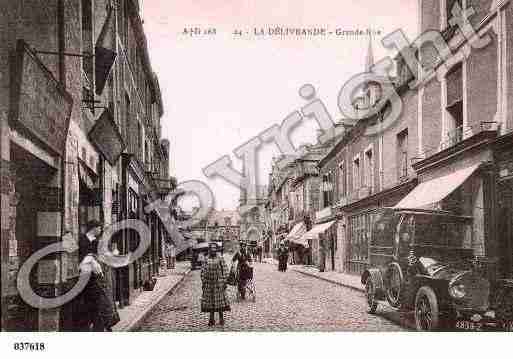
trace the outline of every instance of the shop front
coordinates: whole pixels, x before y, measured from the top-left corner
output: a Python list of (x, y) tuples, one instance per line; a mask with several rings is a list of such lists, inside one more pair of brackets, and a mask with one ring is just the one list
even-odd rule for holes
[(289, 234), (285, 237), (285, 241), (289, 244), (290, 259), (292, 264), (307, 264), (308, 260), (308, 243), (301, 240), (301, 238), (307, 231), (306, 224), (302, 221), (295, 224)]
[[(132, 154), (122, 154), (122, 204), (121, 219), (134, 219), (143, 221), (147, 224), (147, 219), (143, 207), (143, 197), (146, 192), (144, 181), (144, 171), (142, 167)], [(134, 298), (139, 294), (142, 289), (144, 274), (144, 264), (147, 258), (138, 258), (131, 264), (118, 270), (119, 285), (118, 294), (120, 301), (123, 305), (129, 305)], [(120, 233), (117, 246), (121, 255), (126, 255), (136, 250), (139, 244), (140, 239), (138, 233), (132, 229), (126, 229)]]
[[(63, 168), (67, 137), (73, 103), (71, 96), (23, 40), (19, 40), (15, 51), (12, 52), (8, 93), (3, 93), (10, 101), (8, 111), (1, 112), (8, 115), (0, 119), (1, 181), (2, 209), (1, 214), (2, 260), (2, 330), (13, 331), (53, 331), (59, 329), (60, 308), (50, 309), (43, 309), (32, 307), (21, 297), (17, 283), (19, 271), (25, 262), (37, 251), (49, 245), (60, 242), (62, 237), (63, 203)], [(62, 289), (65, 278), (62, 274), (63, 256), (59, 253), (53, 253), (40, 260), (35, 264), (26, 280), (35, 293), (41, 296), (55, 297)]]
[(418, 176), (419, 183), (410, 193), (397, 204), (394, 208), (432, 209), (445, 211), (458, 215), (472, 217), (472, 235), (464, 239), (463, 247), (472, 249), (474, 256), (486, 263), (486, 269), (492, 280), (498, 277), (501, 260), (501, 235), (499, 231), (500, 214), (499, 187), (497, 181), (498, 167), (494, 159), (493, 144), (496, 138), (496, 131), (485, 131), (463, 140), (455, 146), (444, 150), (428, 158), (419, 161), (412, 165)]
[(311, 230), (306, 232), (300, 237), (299, 242), (312, 249), (312, 264), (318, 267), (321, 272), (326, 271), (336, 271), (336, 260), (337, 244), (335, 226), (337, 220), (329, 220), (326, 222), (319, 223), (313, 226)]
[(497, 140), (494, 146), (495, 161), (497, 164), (497, 201), (498, 207), (497, 211), (498, 215), (498, 238), (499, 246), (498, 250), (500, 254), (499, 261), (499, 275), (504, 278), (513, 278), (513, 134), (501, 137)]
[(340, 248), (340, 259), (342, 263), (340, 270), (347, 273), (359, 275), (365, 271), (369, 264), (369, 244), (371, 240), (372, 230), (376, 209), (384, 207), (391, 207), (395, 205), (411, 191), (417, 183), (416, 178), (399, 184), (395, 186), (358, 201), (350, 203), (337, 209), (337, 213), (339, 220), (337, 231), (342, 238), (339, 238)]

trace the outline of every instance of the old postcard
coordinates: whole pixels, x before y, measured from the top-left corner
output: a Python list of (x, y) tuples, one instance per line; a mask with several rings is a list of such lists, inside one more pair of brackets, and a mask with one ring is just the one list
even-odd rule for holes
[[(508, 0), (363, 0), (359, 1), (223, 0), (3, 0), (1, 4), (0, 60), (1, 232), (1, 332), (136, 332), (151, 333), (230, 332), (233, 339), (245, 332), (369, 332), (513, 332), (513, 4)], [(49, 342), (22, 336), (7, 343), (13, 352), (45, 352)]]

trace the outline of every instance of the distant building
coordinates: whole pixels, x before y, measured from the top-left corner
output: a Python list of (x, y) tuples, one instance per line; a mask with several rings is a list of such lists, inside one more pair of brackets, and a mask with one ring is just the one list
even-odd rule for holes
[(226, 247), (232, 247), (234, 242), (238, 242), (240, 233), (241, 218), (237, 210), (226, 210), (212, 210), (206, 219), (201, 221), (196, 225), (192, 227), (191, 231), (195, 239), (199, 241), (221, 241), (226, 242)]

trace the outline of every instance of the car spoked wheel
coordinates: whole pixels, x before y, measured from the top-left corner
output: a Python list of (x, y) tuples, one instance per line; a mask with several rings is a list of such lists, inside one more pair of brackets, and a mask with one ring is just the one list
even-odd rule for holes
[(433, 290), (429, 287), (421, 287), (417, 293), (415, 303), (415, 314), (416, 330), (429, 331), (437, 330), (439, 327), (439, 311), (438, 302), (435, 294)]
[(373, 314), (376, 313), (378, 302), (377, 304), (375, 289), (371, 279), (369, 278), (366, 282), (365, 286), (367, 301), (369, 308), (369, 313)]
[(401, 268), (399, 264), (394, 262), (390, 264), (387, 272), (388, 286), (386, 293), (389, 304), (395, 308), (399, 308), (401, 304), (401, 298), (403, 285), (404, 281), (404, 277)]

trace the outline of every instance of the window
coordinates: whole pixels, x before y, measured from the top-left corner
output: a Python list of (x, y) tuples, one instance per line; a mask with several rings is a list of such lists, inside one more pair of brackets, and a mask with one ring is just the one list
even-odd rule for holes
[[(142, 130), (141, 125), (139, 121), (137, 121), (137, 135), (136, 133), (137, 139), (137, 156), (141, 161), (142, 151)], [(141, 162), (143, 162), (142, 160)]]
[(408, 176), (408, 130), (406, 129), (397, 134), (397, 153), (396, 155), (397, 161), (398, 179), (401, 180)]
[(463, 139), (463, 110), (464, 106), (463, 101), (463, 70), (462, 63), (458, 63), (451, 68), (446, 75), (447, 91), (447, 105), (446, 109), (449, 119), (447, 135), (449, 144), (447, 145), (451, 146), (459, 142)]
[(334, 183), (333, 179), (334, 179), (333, 171), (331, 171), (323, 175), (322, 189), (323, 207), (324, 208), (325, 208), (332, 205), (333, 204), (334, 196), (334, 192), (333, 194), (334, 188), (333, 183)]
[[(94, 75), (93, 58), (89, 56), (81, 58), (82, 64), (82, 76), (84, 79), (82, 93), (82, 99), (89, 110), (94, 114)], [(93, 53), (93, 43), (92, 20), (93, 17), (91, 1), (89, 0), (81, 0), (82, 14), (82, 40), (83, 52), (89, 54)]]
[(343, 198), (343, 197), (347, 196), (347, 178), (346, 173), (345, 162), (343, 161), (339, 164), (338, 169), (338, 190), (339, 198)]
[(369, 188), (373, 191), (374, 179), (374, 167), (373, 152), (372, 147), (365, 152), (365, 158), (364, 156), (365, 161), (364, 176), (365, 186)]
[[(93, 27), (92, 23), (93, 13), (92, 14), (93, 9), (91, 4), (91, 0), (82, 0), (81, 4), (82, 10), (82, 34), (83, 52), (91, 54), (93, 49)], [(91, 90), (93, 85), (93, 57), (82, 57), (82, 67), (85, 74), (89, 83)]]
[(127, 142), (129, 152), (133, 153), (133, 141), (131, 140), (130, 131), (130, 112), (131, 106), (130, 99), (127, 93), (125, 93), (125, 115), (124, 117), (126, 122), (126, 127), (124, 130), (124, 138)]
[(370, 242), (373, 222), (374, 213), (365, 213), (363, 214), (354, 216), (349, 219), (349, 260), (356, 262), (366, 262), (368, 259), (368, 246)]
[(446, 17), (447, 21), (445, 25), (446, 27), (450, 26), (449, 20), (452, 18), (452, 10), (456, 3), (459, 5), (460, 9), (463, 7), (462, 4), (462, 0), (445, 0), (445, 5)]
[(353, 161), (353, 190), (356, 190), (360, 188), (360, 159), (358, 155)]

